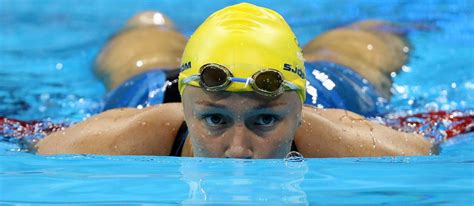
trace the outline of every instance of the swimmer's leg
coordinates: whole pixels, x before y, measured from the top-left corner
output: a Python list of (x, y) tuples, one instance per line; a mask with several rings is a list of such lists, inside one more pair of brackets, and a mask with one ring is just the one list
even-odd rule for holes
[(320, 35), (311, 41), (303, 48), (303, 52), (307, 61), (311, 61), (326, 60), (349, 67), (360, 74), (372, 83), (382, 96), (388, 99), (391, 95), (390, 90), (392, 82), (390, 74), (398, 71), (407, 62), (407, 53), (409, 50), (409, 44), (403, 36), (405, 34), (394, 24), (387, 22), (375, 20), (368, 20), (355, 23), (346, 27), (338, 28), (327, 32)]
[(101, 50), (95, 61), (94, 68), (101, 80), (103, 80), (109, 90), (113, 89), (126, 80), (136, 75), (152, 69), (175, 69), (179, 67), (181, 57), (187, 40), (183, 35), (176, 30), (174, 25), (169, 18), (159, 12), (149, 11), (145, 11), (131, 18), (120, 32), (111, 38)]

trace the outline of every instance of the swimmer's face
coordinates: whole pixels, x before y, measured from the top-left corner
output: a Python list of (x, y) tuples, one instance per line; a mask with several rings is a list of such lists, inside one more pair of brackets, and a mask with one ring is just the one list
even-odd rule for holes
[(292, 142), (297, 128), (300, 125), (302, 105), (296, 92), (287, 92), (277, 97), (267, 97), (251, 92), (242, 92), (238, 93), (226, 92), (207, 92), (200, 88), (189, 86), (185, 90), (183, 96), (183, 100), (185, 119), (188, 126), (193, 148), (194, 156), (201, 157), (244, 158), (283, 158), (290, 151)]

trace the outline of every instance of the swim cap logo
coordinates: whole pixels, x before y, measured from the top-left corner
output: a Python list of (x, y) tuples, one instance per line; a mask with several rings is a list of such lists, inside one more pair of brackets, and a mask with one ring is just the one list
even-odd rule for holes
[(283, 68), (285, 71), (289, 71), (294, 73), (301, 77), (303, 79), (305, 79), (305, 74), (301, 69), (297, 68), (298, 67), (292, 68), (293, 67), (289, 64), (285, 64), (284, 63)]
[(182, 64), (180, 70), (181, 68), (181, 71), (187, 70), (187, 69), (191, 68), (191, 61), (187, 62)]

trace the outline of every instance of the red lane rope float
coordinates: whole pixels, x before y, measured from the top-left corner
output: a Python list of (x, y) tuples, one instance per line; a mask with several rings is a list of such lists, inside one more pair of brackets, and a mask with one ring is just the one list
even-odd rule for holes
[(31, 121), (24, 121), (13, 119), (2, 117), (0, 117), (0, 135), (7, 139), (12, 138), (21, 139), (25, 137), (37, 136), (42, 136), (47, 135), (53, 132), (61, 130), (69, 125), (65, 124), (54, 124), (50, 122), (33, 120)]
[(464, 133), (474, 132), (474, 111), (455, 111), (450, 111), (452, 112), (443, 111), (439, 111), (420, 113), (410, 115), (389, 117), (384, 119), (387, 125), (395, 129), (398, 129), (402, 131), (414, 132), (418, 132), (426, 136), (442, 141)]

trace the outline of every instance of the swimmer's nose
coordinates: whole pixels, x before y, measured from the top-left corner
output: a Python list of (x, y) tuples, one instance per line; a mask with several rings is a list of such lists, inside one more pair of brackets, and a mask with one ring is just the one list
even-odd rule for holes
[(253, 155), (253, 152), (250, 150), (246, 148), (237, 146), (231, 146), (227, 151), (226, 149), (225, 156), (227, 158), (233, 158), (248, 159), (252, 159)]
[(249, 159), (253, 157), (253, 151), (251, 148), (250, 140), (248, 136), (249, 132), (247, 127), (246, 126), (242, 124), (243, 125), (237, 125), (234, 130), (234, 134), (229, 140), (230, 143), (226, 150), (224, 154), (226, 158), (236, 158)]

